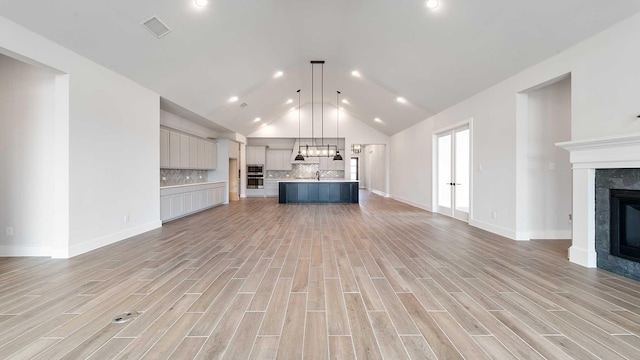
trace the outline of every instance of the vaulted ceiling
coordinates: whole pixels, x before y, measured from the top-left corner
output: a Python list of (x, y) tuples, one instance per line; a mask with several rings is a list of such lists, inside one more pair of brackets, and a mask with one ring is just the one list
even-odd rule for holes
[[(440, 7), (434, 11), (427, 9), (424, 0), (211, 0), (206, 8), (195, 7), (194, 0), (110, 0), (101, 2), (82, 0), (0, 0), (0, 14), (161, 94), (166, 103), (208, 119), (212, 128), (224, 128), (247, 135), (261, 125), (278, 119), (297, 104), (296, 89), (303, 89), (303, 104), (311, 101), (311, 60), (325, 60), (324, 76), (325, 102), (335, 105), (335, 91), (340, 89), (350, 104), (340, 106), (353, 116), (388, 135), (398, 132), (640, 11), (640, 0), (548, 0), (526, 1), (502, 0), (440, 0)], [(160, 40), (139, 24), (156, 15), (173, 30)], [(362, 77), (351, 76), (352, 70), (358, 70)], [(395, 101), (400, 96), (408, 101), (404, 104)], [(273, 78), (276, 71), (282, 71), (284, 76)], [(236, 103), (227, 101), (233, 96), (240, 98)], [(295, 104), (285, 104), (291, 97)]]

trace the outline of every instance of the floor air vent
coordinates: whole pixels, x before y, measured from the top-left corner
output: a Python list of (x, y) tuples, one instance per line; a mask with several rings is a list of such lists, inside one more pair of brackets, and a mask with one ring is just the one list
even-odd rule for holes
[(161, 38), (170, 33), (171, 29), (161, 20), (156, 16), (155, 16), (141, 23), (141, 25), (159, 38)]

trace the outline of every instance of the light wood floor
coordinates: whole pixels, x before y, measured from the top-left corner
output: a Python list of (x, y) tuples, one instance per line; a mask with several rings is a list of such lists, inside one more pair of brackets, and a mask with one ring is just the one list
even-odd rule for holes
[[(567, 241), (518, 243), (468, 226), (460, 222), (362, 192), (360, 205), (278, 205), (275, 199), (247, 199), (173, 222), (159, 229), (69, 260), (54, 260), (39, 258), (0, 258), (0, 358), (30, 359), (121, 359), (218, 359), (329, 359), (515, 359), (640, 359), (640, 283), (599, 270), (582, 268), (566, 261)], [(128, 310), (141, 312), (137, 318), (125, 324), (110, 323), (114, 316)]]

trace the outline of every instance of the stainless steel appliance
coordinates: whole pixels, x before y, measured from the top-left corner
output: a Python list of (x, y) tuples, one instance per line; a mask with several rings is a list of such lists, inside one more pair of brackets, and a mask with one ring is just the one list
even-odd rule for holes
[(247, 165), (247, 189), (264, 189), (264, 172), (263, 174), (264, 165), (258, 164), (254, 164), (252, 165)]

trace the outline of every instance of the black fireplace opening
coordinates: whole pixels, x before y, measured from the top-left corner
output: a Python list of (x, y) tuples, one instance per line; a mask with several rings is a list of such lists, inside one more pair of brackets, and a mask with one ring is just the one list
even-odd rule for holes
[(640, 190), (626, 190), (610, 189), (610, 251), (611, 255), (621, 257), (631, 261), (640, 262)]

